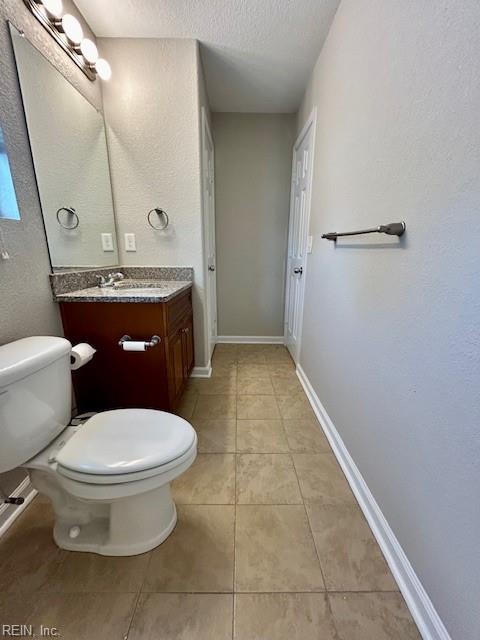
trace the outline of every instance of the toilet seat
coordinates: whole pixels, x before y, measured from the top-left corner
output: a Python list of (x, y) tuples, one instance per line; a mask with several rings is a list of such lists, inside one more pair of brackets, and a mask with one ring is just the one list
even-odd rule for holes
[(65, 477), (82, 482), (97, 484), (117, 484), (144, 479), (167, 471), (189, 457), (196, 448), (197, 436), (191, 425), (182, 418), (162, 411), (143, 409), (122, 409), (98, 413), (87, 421), (62, 447), (56, 455), (57, 472)]
[(160, 466), (136, 472), (121, 474), (90, 474), (71, 470), (56, 463), (56, 473), (65, 478), (82, 484), (96, 485), (100, 488), (106, 486), (131, 484), (145, 480), (151, 479), (161, 474), (165, 475), (188, 462), (187, 467), (191, 465), (192, 459), (196, 457), (197, 441), (196, 434), (194, 441), (189, 449), (182, 455), (169, 462)]

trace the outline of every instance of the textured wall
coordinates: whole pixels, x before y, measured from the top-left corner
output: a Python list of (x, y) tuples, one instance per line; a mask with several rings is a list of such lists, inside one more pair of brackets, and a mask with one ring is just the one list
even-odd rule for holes
[[(478, 504), (480, 481), (480, 352), (479, 336), (480, 300), (480, 47), (480, 5), (477, 0), (425, 2), (410, 0), (398, 2), (343, 0), (311, 79), (299, 117), (300, 128), (314, 104), (318, 106), (318, 120), (311, 229), (315, 247), (308, 261), (301, 363), (453, 638), (478, 640), (480, 625), (478, 598), (480, 591), (480, 520)], [(355, 229), (405, 218), (408, 230), (404, 240), (371, 237), (339, 241), (337, 246), (319, 238), (323, 231)]]
[[(99, 83), (91, 83), (38, 23), (21, 0), (4, 0), (0, 5), (0, 125), (4, 131), (9, 158), (21, 214), (21, 221), (1, 220), (0, 224), (10, 256), (10, 261), (0, 261), (0, 344), (30, 335), (61, 335), (62, 331), (58, 310), (52, 300), (48, 278), (50, 266), (26, 127), (7, 20), (11, 21), (19, 30), (23, 30), (27, 38), (37, 46), (66, 77), (97, 107), (101, 107), (101, 95)], [(12, 479), (18, 480), (17, 471), (15, 476), (3, 475), (0, 479), (0, 483), (11, 489)], [(74, 13), (75, 8), (65, 1), (64, 6)], [(55, 130), (52, 124), (52, 143), (54, 143)]]
[(285, 261), (288, 225), (292, 154), (295, 121), (294, 116), (286, 114), (237, 114), (215, 113), (213, 117), (213, 133), (215, 141), (216, 201), (216, 232), (218, 299), (218, 333), (222, 336), (283, 336)]
[[(114, 199), (120, 242), (120, 263), (127, 265), (193, 266), (194, 270), (194, 309), (196, 366), (205, 366), (204, 291), (204, 278), (200, 168), (198, 46), (195, 40), (113, 39), (101, 39), (99, 44), (115, 70), (111, 81), (104, 88), (104, 102), (110, 154)], [(165, 231), (155, 231), (147, 224), (146, 217), (149, 210), (157, 206), (165, 209), (170, 217), (170, 227)], [(125, 252), (122, 236), (128, 231), (136, 234), (137, 252)]]

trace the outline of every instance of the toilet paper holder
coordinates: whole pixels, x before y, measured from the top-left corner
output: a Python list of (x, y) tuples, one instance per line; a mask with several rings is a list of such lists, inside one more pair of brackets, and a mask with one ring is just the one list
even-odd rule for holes
[[(157, 335), (153, 335), (149, 341), (144, 341), (144, 343), (145, 349), (152, 348), (156, 346), (161, 342), (161, 338)], [(123, 348), (123, 342), (127, 342), (132, 340), (131, 336), (127, 335), (125, 335), (119, 340), (118, 345)]]

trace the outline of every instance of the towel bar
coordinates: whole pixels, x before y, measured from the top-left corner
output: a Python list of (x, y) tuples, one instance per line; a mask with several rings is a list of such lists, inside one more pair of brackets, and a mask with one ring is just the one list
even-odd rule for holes
[(403, 221), (401, 222), (391, 223), (373, 228), (363, 230), (348, 232), (334, 232), (323, 234), (321, 238), (336, 241), (338, 237), (350, 236), (374, 233), (384, 233), (388, 235), (395, 235), (399, 237), (403, 235), (406, 229), (406, 225)]

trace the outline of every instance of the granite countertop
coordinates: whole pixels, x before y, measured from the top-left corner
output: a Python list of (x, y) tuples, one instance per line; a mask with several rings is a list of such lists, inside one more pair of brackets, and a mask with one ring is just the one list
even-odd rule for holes
[(97, 286), (86, 288), (55, 295), (55, 301), (60, 302), (118, 302), (141, 303), (162, 303), (170, 300), (180, 293), (192, 287), (192, 281), (167, 280), (163, 280), (143, 282), (138, 280), (123, 280), (119, 287), (114, 287), (101, 288)]
[[(193, 267), (139, 267), (122, 266), (98, 269), (89, 269), (61, 272), (57, 272), (50, 275), (50, 280), (54, 301), (59, 302), (105, 302), (158, 303), (167, 302), (177, 295), (193, 286)], [(113, 287), (101, 288), (97, 286), (97, 277), (102, 274), (107, 279), (109, 272), (120, 271), (126, 279), (118, 281)]]

